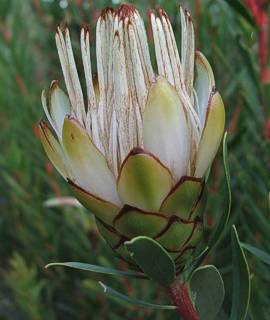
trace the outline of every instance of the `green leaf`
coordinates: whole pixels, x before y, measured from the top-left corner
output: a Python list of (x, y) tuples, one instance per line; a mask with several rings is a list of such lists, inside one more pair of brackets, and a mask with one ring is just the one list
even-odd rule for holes
[(227, 132), (225, 132), (223, 140), (223, 158), (224, 172), (226, 180), (227, 190), (227, 203), (226, 208), (221, 216), (220, 216), (215, 229), (212, 236), (209, 246), (209, 250), (213, 247), (217, 245), (217, 244), (220, 240), (222, 236), (228, 221), (231, 208), (231, 194), (230, 179), (228, 166), (227, 157)]
[[(262, 83), (262, 96), (264, 105), (267, 105), (270, 100), (270, 83)], [(270, 115), (270, 109), (269, 111), (267, 107), (267, 114), (269, 118)]]
[(212, 236), (209, 242), (208, 248), (204, 249), (203, 251), (197, 259), (196, 263), (194, 264), (194, 268), (198, 267), (202, 262), (211, 250), (212, 248), (216, 246), (222, 237), (226, 226), (227, 225), (231, 209), (231, 195), (230, 178), (228, 166), (227, 155), (227, 132), (224, 133), (223, 142), (223, 160), (224, 172), (226, 180), (227, 192), (227, 203), (222, 214), (220, 215), (218, 220), (216, 224), (215, 230), (212, 232)]
[(139, 236), (125, 243), (127, 249), (130, 253), (132, 257), (143, 271), (147, 275), (153, 280), (159, 283), (164, 286), (168, 286), (174, 281), (175, 277), (175, 265), (172, 259), (164, 248), (158, 243), (154, 240), (150, 238), (143, 236)]
[(202, 261), (205, 257), (208, 252), (209, 248), (207, 245), (202, 251), (202, 248), (194, 249), (198, 251), (196, 252), (195, 250), (194, 259), (193, 257), (192, 261), (189, 261), (184, 270), (187, 270), (187, 279), (190, 278), (191, 275), (194, 270), (200, 265)]
[(233, 284), (232, 305), (230, 317), (230, 320), (245, 320), (249, 304), (250, 294), (250, 276), (247, 261), (242, 248), (240, 244), (239, 238), (235, 227), (233, 224), (231, 232), (232, 257), (233, 273)]
[(270, 254), (266, 253), (266, 252), (255, 247), (245, 243), (241, 243), (241, 247), (247, 250), (252, 254), (262, 261), (270, 265)]
[(197, 268), (193, 273), (191, 277), (189, 285), (193, 295), (195, 296), (195, 306), (199, 314), (201, 320), (214, 320), (221, 308), (224, 298), (225, 293), (223, 281), (221, 276), (219, 272), (215, 266), (211, 265), (208, 265)]
[(123, 301), (137, 305), (139, 305), (146, 308), (158, 309), (169, 310), (175, 310), (176, 308), (175, 306), (169, 305), (161, 305), (149, 303), (142, 300), (131, 298), (109, 287), (103, 283), (101, 282), (99, 282), (103, 289), (105, 294), (109, 295), (115, 298), (123, 300)]
[(141, 273), (130, 271), (122, 271), (106, 267), (84, 263), (76, 262), (56, 262), (54, 263), (50, 263), (45, 266), (46, 269), (50, 267), (57, 266), (61, 266), (73, 268), (82, 270), (111, 275), (123, 276), (146, 279), (147, 277)]
[(225, 0), (236, 12), (237, 13), (239, 14), (253, 26), (255, 27), (255, 23), (251, 15), (244, 5), (238, 0)]
[(239, 49), (239, 53), (240, 53), (246, 66), (248, 73), (250, 76), (253, 82), (254, 86), (253, 90), (256, 92), (260, 91), (260, 84), (259, 86), (260, 81), (259, 80), (258, 73), (255, 68), (252, 59), (252, 54), (251, 56), (250, 50), (240, 36), (239, 35), (236, 39), (236, 43)]

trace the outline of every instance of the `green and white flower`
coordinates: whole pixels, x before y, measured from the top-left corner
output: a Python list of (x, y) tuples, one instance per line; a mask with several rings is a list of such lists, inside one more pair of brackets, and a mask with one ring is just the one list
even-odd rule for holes
[(201, 52), (195, 50), (193, 25), (189, 13), (180, 8), (182, 34), (181, 35), (181, 50), (179, 54), (171, 24), (164, 10), (150, 14), (155, 50), (157, 70), (153, 69), (150, 57), (147, 37), (143, 21), (137, 10), (132, 5), (123, 5), (117, 10), (107, 9), (102, 12), (96, 27), (96, 53), (98, 81), (93, 80), (90, 55), (89, 32), (84, 27), (81, 31), (81, 50), (87, 94), (84, 98), (75, 62), (68, 28), (63, 33), (58, 27), (56, 35), (56, 43), (64, 77), (68, 95), (59, 87), (57, 81), (53, 81), (48, 96), (42, 92), (42, 101), (45, 112), (54, 133), (45, 121), (40, 122), (40, 136), (45, 150), (50, 160), (72, 188), (77, 199), (95, 215), (99, 231), (117, 255), (133, 264), (132, 259), (125, 253), (124, 242), (139, 235), (149, 236), (158, 241), (173, 257), (180, 270), (200, 239), (202, 231), (202, 197), (205, 174), (217, 152), (224, 130), (225, 114), (223, 102), (215, 87), (215, 82), (212, 70), (207, 60)]

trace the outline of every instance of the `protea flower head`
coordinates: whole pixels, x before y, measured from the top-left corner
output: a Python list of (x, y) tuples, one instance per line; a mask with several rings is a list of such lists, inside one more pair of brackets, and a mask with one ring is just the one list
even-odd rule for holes
[(96, 26), (96, 56), (98, 80), (93, 80), (90, 55), (89, 34), (88, 29), (82, 28), (80, 41), (87, 96), (84, 97), (75, 62), (68, 28), (63, 32), (58, 28), (56, 34), (56, 43), (68, 95), (59, 87), (56, 81), (52, 82), (47, 99), (43, 91), (42, 96), (43, 107), (54, 133), (50, 129), (45, 120), (40, 123), (40, 135), (45, 151), (53, 164), (70, 185), (79, 201), (95, 215), (99, 231), (116, 254), (131, 264), (135, 264), (125, 251), (124, 242), (136, 236), (145, 235), (158, 241), (172, 256), (180, 270), (196, 246), (202, 234), (202, 214), (201, 208), (205, 173), (211, 164), (219, 146), (223, 134), (225, 117), (224, 106), (221, 98), (215, 87), (215, 81), (211, 67), (202, 53), (195, 50), (193, 25), (189, 13), (180, 8), (181, 22), (181, 50), (179, 54), (169, 18), (163, 10), (150, 13), (155, 51), (157, 70), (153, 69), (150, 57), (147, 37), (143, 21), (137, 10), (132, 5), (122, 5), (118, 10), (106, 9), (101, 13)]

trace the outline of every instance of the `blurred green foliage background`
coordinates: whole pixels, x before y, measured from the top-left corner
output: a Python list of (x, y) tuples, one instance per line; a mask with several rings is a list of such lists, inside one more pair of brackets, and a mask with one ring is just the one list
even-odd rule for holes
[[(48, 87), (52, 79), (63, 81), (54, 40), (55, 27), (59, 24), (70, 26), (79, 70), (82, 68), (78, 43), (80, 27), (84, 24), (89, 25), (93, 47), (92, 52), (94, 61), (95, 24), (101, 8), (117, 4), (122, 1), (54, 0), (0, 0), (0, 11), (0, 188), (0, 319), (24, 320), (85, 319), (158, 319), (179, 319), (173, 311), (153, 311), (120, 303), (104, 296), (96, 280), (102, 280), (122, 292), (126, 292), (134, 297), (157, 303), (169, 303), (166, 296), (151, 283), (103, 276), (59, 268), (45, 270), (43, 266), (52, 261), (78, 261), (125, 268), (112, 254), (97, 234), (91, 215), (83, 209), (67, 207), (59, 208), (45, 208), (44, 201), (51, 197), (70, 195), (70, 190), (54, 170), (44, 154), (36, 133), (37, 122), (43, 115), (40, 99), (41, 88)], [(214, 70), (217, 86), (225, 102), (229, 135), (229, 163), (231, 176), (233, 203), (229, 225), (236, 223), (241, 241), (254, 245), (266, 251), (270, 252), (270, 233), (268, 195), (270, 186), (269, 163), (269, 133), (270, 85), (260, 79), (258, 59), (258, 27), (250, 13), (240, 1), (212, 0), (168, 1), (138, 0), (133, 2), (147, 20), (147, 9), (160, 5), (165, 9), (171, 18), (176, 35), (180, 39), (180, 21), (177, 7), (180, 3), (191, 11), (195, 25), (197, 45), (209, 59)], [(270, 271), (268, 266), (247, 253), (252, 275), (252, 293), (248, 319), (268, 320), (270, 316)], [(220, 154), (214, 163), (208, 188), (210, 193), (207, 210), (207, 233), (210, 233), (216, 218), (224, 209), (225, 187)], [(205, 262), (215, 264), (220, 270), (226, 285), (226, 297), (223, 307), (223, 314), (229, 314), (232, 291), (232, 267), (228, 231), (223, 240)]]

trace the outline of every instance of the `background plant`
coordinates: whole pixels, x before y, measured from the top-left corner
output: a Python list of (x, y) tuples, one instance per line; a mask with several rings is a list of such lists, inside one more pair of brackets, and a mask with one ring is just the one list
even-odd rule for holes
[[(43, 201), (54, 196), (71, 194), (48, 162), (36, 135), (36, 124), (41, 116), (40, 95), (41, 89), (49, 85), (48, 79), (54, 79), (61, 73), (54, 41), (54, 30), (58, 23), (70, 25), (73, 41), (78, 40), (81, 24), (90, 24), (91, 37), (94, 41), (94, 26), (100, 9), (113, 3), (109, 1), (78, 1), (1, 0), (0, 5), (0, 121), (1, 125), (0, 144), (1, 148), (0, 157), (0, 315), (1, 319), (163, 319), (179, 319), (173, 311), (156, 311), (124, 304), (105, 298), (96, 280), (103, 280), (119, 290), (155, 303), (166, 303), (166, 296), (157, 290), (154, 284), (92, 274), (64, 269), (54, 269), (44, 270), (44, 265), (51, 261), (81, 261), (120, 268), (125, 268), (113, 255), (98, 236), (91, 215), (82, 209), (72, 208), (44, 208)], [(226, 295), (223, 307), (224, 313), (230, 314), (232, 291), (232, 258), (229, 238), (231, 225), (236, 224), (241, 241), (270, 252), (270, 231), (268, 201), (269, 183), (269, 134), (267, 128), (270, 99), (269, 83), (261, 83), (258, 60), (258, 30), (252, 16), (240, 1), (210, 0), (181, 1), (192, 13), (197, 33), (197, 47), (201, 48), (213, 67), (217, 84), (225, 102), (227, 115), (228, 142), (232, 192), (232, 210), (230, 220), (223, 240), (205, 261), (218, 267), (225, 283)], [(248, 319), (266, 319), (270, 311), (269, 282), (269, 266), (252, 254), (247, 253), (252, 276), (252, 291)], [(225, 186), (221, 157), (218, 156), (213, 167), (209, 186), (211, 194), (207, 209), (209, 230), (224, 207), (225, 197)], [(180, 27), (176, 7), (179, 3), (175, 1), (141, 1), (132, 1), (146, 17), (147, 8), (162, 5), (172, 19), (175, 28), (179, 35)], [(75, 50), (79, 56), (78, 41)]]

